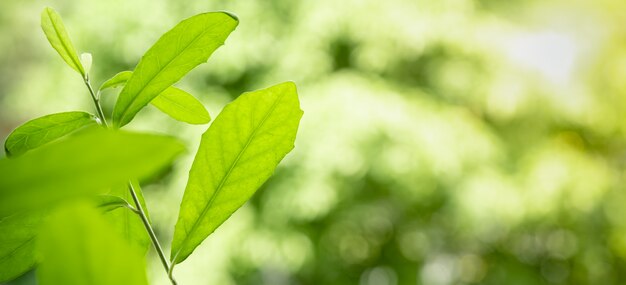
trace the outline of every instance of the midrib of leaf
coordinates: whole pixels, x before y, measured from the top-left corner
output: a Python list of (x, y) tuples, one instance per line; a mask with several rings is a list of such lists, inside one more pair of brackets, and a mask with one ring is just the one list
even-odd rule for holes
[(257, 126), (253, 131), (246, 143), (242, 149), (238, 154), (236, 158), (225, 175), (221, 180), (213, 195), (199, 216), (193, 224), (191, 228), (187, 233), (187, 236), (184, 241), (175, 255), (173, 259), (174, 263), (176, 263), (176, 259), (179, 254), (189, 240), (189, 236), (196, 230), (198, 225), (200, 221), (206, 213), (218, 195), (222, 188), (241, 158), (243, 154), (247, 149), (252, 141), (255, 137), (259, 129), (261, 129), (265, 122), (274, 111), (279, 102), (281, 101), (285, 93), (283, 93), (276, 100), (272, 105), (268, 112)]
[[(80, 64), (76, 62), (76, 58), (70, 54), (68, 47), (62, 39), (62, 38), (55, 23), (56, 22), (52, 20), (52, 17), (50, 13), (51, 10), (47, 9), (46, 12), (55, 31), (55, 33), (59, 39), (68, 56), (70, 57), (72, 61), (76, 66), (79, 70), (82, 70), (82, 64)], [(69, 37), (68, 35), (68, 39), (69, 41)], [(83, 71), (80, 72), (83, 73)]]
[[(138, 94), (133, 98), (132, 98), (130, 102), (121, 115), (120, 122), (123, 122), (126, 116), (128, 111), (133, 105), (148, 85), (157, 77), (176, 59), (184, 52), (194, 43), (200, 38), (204, 35), (212, 28), (218, 25), (218, 23), (206, 28), (206, 29), (200, 33), (191, 41), (175, 56), (171, 59), (145, 84), (141, 88), (136, 94)], [(157, 56), (157, 61), (160, 58)], [(178, 41), (180, 43), (180, 37)], [(133, 74), (134, 76), (134, 71)]]

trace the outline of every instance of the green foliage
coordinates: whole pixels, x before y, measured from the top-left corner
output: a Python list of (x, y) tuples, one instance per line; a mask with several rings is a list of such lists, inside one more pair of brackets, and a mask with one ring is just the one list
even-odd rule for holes
[(125, 207), (131, 209), (135, 209), (128, 203), (127, 199), (121, 198), (123, 197), (107, 194), (103, 194), (101, 195), (97, 195), (94, 200), (96, 205), (100, 209), (105, 213), (119, 208)]
[(129, 79), (132, 75), (133, 71), (123, 71), (116, 74), (111, 78), (105, 81), (99, 88), (100, 92), (101, 91), (112, 88), (116, 88), (122, 86), (124, 86)]
[(41, 15), (41, 26), (48, 40), (52, 46), (69, 66), (85, 77), (86, 74), (84, 68), (79, 59), (75, 49), (66, 30), (61, 18), (54, 9), (48, 7), (44, 9)]
[(288, 82), (265, 89), (244, 94), (225, 107), (202, 137), (199, 149), (191, 169), (172, 243), (171, 261), (175, 264), (184, 261), (200, 243), (250, 198), (254, 193), (271, 175), (282, 158), (293, 149), (299, 121), (303, 113), (300, 109), (295, 84)]
[(60, 284), (73, 285), (93, 285), (132, 284), (137, 285), (148, 284), (145, 271), (145, 261), (141, 253), (121, 240), (107, 221), (93, 208), (86, 204), (79, 203), (66, 206), (58, 210), (49, 217), (41, 231), (38, 243), (38, 250), (41, 255), (41, 263), (37, 271), (39, 283), (43, 285), (56, 285)]
[(169, 87), (162, 92), (150, 102), (152, 104), (160, 110), (178, 121), (185, 122), (191, 124), (205, 124), (209, 123), (211, 119), (209, 113), (197, 99), (183, 90), (173, 87)]
[[(205, 61), (226, 39), (239, 23), (233, 15), (222, 12), (200, 14), (183, 21), (161, 37), (144, 55), (134, 71), (125, 71), (104, 82), (96, 93), (92, 87), (89, 73), (92, 63), (92, 55), (84, 52), (79, 60), (59, 15), (50, 7), (42, 12), (41, 25), (50, 43), (69, 66), (81, 74), (97, 110), (98, 117), (79, 111), (52, 114), (26, 122), (11, 133), (5, 143), (6, 154), (12, 157), (0, 159), (0, 233), (0, 283), (12, 279), (37, 265), (37, 277), (40, 284), (147, 284), (144, 257), (152, 242), (173, 284), (172, 270), (153, 230), (139, 180), (153, 177), (157, 172), (167, 168), (186, 148), (173, 137), (117, 130), (131, 121), (148, 102), (175, 119), (192, 124), (207, 124), (211, 119), (203, 104), (190, 94), (172, 85), (192, 69)], [(173, 247), (177, 254), (170, 258), (176, 263), (181, 262), (210, 234), (253, 195), (256, 190), (269, 178), (282, 158), (293, 149), (301, 113), (294, 83), (288, 82), (266, 89), (244, 94), (226, 107), (202, 138), (182, 204)], [(109, 129), (100, 101), (100, 91), (124, 85), (112, 114), (113, 128)], [(204, 204), (201, 211), (195, 206), (198, 202)]]
[(27, 151), (38, 147), (62, 137), (82, 128), (96, 124), (95, 118), (90, 113), (74, 111), (76, 112), (68, 112), (52, 114), (31, 120), (15, 129), (7, 138), (5, 142), (5, 150), (8, 155), (20, 155)]
[(101, 193), (109, 187), (121, 184), (132, 178), (145, 178), (169, 164), (175, 157), (183, 152), (184, 147), (173, 138), (158, 135), (133, 133), (97, 128), (39, 148), (13, 159), (0, 159), (0, 172), (5, 176), (0, 181), (0, 217), (10, 215), (19, 210), (26, 210), (53, 204), (70, 197)]
[(0, 282), (10, 280), (22, 274), (34, 266), (36, 261), (35, 252), (35, 248), (36, 238), (43, 215), (42, 212), (34, 211), (32, 212), (24, 212), (11, 215), (0, 220), (0, 250)]
[[(110, 208), (115, 204), (109, 204), (109, 210), (104, 212), (104, 216), (125, 240), (129, 242), (144, 253), (150, 248), (150, 239), (144, 228), (144, 227), (140, 218), (135, 212), (129, 210), (127, 201), (132, 201), (131, 194), (127, 185), (121, 184), (118, 186), (112, 187), (112, 189), (109, 193), (109, 195), (119, 198), (127, 204), (114, 209)], [(147, 209), (141, 188), (138, 181), (132, 180), (131, 182), (138, 196), (139, 201), (144, 209)], [(149, 218), (149, 214), (146, 210), (145, 215)]]
[[(192, 95), (178, 88), (172, 86), (167, 88), (154, 98), (150, 103), (169, 116), (179, 121), (191, 124), (205, 124), (211, 121), (210, 115), (200, 101), (199, 101)], [(124, 71), (115, 75), (110, 79), (103, 83), (99, 90), (119, 87), (125, 85), (128, 80), (132, 76), (132, 71)]]
[(238, 20), (230, 14), (219, 12), (196, 15), (183, 21), (162, 36), (146, 53), (135, 69), (119, 96), (113, 112), (113, 127), (122, 127), (132, 120), (136, 113), (163, 91), (175, 83), (196, 66), (207, 61), (209, 57), (218, 47), (222, 45), (228, 36), (238, 24)]

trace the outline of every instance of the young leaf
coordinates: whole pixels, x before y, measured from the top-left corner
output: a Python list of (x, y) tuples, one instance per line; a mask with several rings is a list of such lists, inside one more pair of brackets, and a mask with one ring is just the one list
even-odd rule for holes
[(35, 249), (35, 241), (39, 230), (39, 226), (43, 216), (42, 212), (30, 212), (26, 213), (21, 213), (12, 215), (0, 220), (0, 269), (0, 283), (11, 280), (23, 274), (34, 266), (36, 262)]
[(103, 83), (100, 87), (99, 89), (100, 91), (111, 88), (116, 88), (125, 84), (131, 76), (132, 75), (132, 71), (123, 71), (118, 73), (108, 80)]
[(37, 274), (40, 285), (86, 285), (103, 285), (120, 284), (147, 285), (145, 261), (141, 253), (122, 239), (100, 214), (94, 209), (85, 204), (63, 206), (44, 223), (43, 228), (39, 237), (38, 250), (41, 254), (41, 263), (38, 268)]
[(78, 57), (75, 49), (71, 41), (60, 16), (55, 10), (49, 7), (46, 7), (41, 14), (41, 26), (48, 40), (52, 46), (69, 66), (81, 74), (81, 76), (85, 77), (85, 71)]
[(96, 204), (105, 214), (116, 209), (121, 208), (125, 208), (132, 207), (128, 201), (118, 196), (107, 194), (97, 195), (95, 199)]
[(92, 55), (91, 53), (81, 53), (80, 58), (80, 60), (83, 66), (86, 73), (88, 73), (90, 72), (93, 60)]
[(155, 135), (132, 133), (96, 128), (39, 148), (13, 159), (0, 159), (0, 172), (3, 177), (0, 181), (0, 219), (16, 211), (51, 205), (67, 198), (92, 194), (101, 194), (110, 187), (124, 183), (132, 178), (145, 178), (168, 164), (185, 149), (183, 145), (173, 138)]
[(138, 64), (130, 78), (118, 97), (113, 113), (113, 126), (119, 128), (130, 122), (138, 112), (164, 90), (179, 80), (191, 70), (200, 64), (206, 62), (211, 54), (222, 44), (237, 25), (238, 21), (233, 15), (221, 12), (199, 14), (184, 20), (162, 36), (146, 53)]
[(5, 142), (5, 150), (8, 156), (21, 155), (27, 151), (38, 147), (55, 140), (84, 127), (96, 124), (95, 117), (89, 113), (74, 111), (76, 112), (68, 112), (52, 114), (31, 120), (15, 129), (8, 137)]
[(152, 104), (164, 113), (179, 121), (191, 124), (207, 124), (211, 119), (209, 114), (202, 103), (190, 94), (180, 89), (173, 87), (169, 87), (162, 92), (150, 102)]
[[(169, 116), (179, 121), (191, 124), (205, 124), (211, 121), (210, 115), (203, 104), (190, 94), (178, 88), (171, 86), (166, 89), (150, 102), (150, 103)], [(125, 71), (117, 74), (112, 78), (105, 82), (100, 89), (103, 90), (107, 88), (114, 88), (125, 84), (128, 79), (132, 75), (132, 71)]]
[(251, 197), (258, 188), (271, 176), (279, 162), (293, 148), (299, 122), (303, 113), (300, 109), (295, 84), (288, 82), (265, 89), (243, 94), (225, 107), (202, 137), (199, 149), (191, 168), (188, 182), (182, 201), (173, 239), (171, 255), (172, 262), (176, 264), (185, 260), (198, 245)]
[[(145, 229), (140, 217), (125, 206), (121, 208), (117, 208), (105, 213), (104, 216), (124, 239), (142, 251), (142, 253), (146, 253), (150, 246), (151, 241)], [(112, 188), (111, 194), (126, 202), (127, 200), (133, 207), (135, 206), (127, 184), (123, 184)], [(148, 216), (147, 209), (143, 195), (138, 181), (132, 181), (134, 189), (143, 208)]]

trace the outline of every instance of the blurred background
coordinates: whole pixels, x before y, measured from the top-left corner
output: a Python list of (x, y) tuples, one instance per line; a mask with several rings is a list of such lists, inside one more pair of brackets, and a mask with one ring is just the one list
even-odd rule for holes
[[(623, 284), (626, 276), (626, 2), (619, 0), (511, 0), (384, 0), (271, 0), (222, 1), (128, 0), (5, 0), (0, 3), (0, 138), (4, 139), (13, 128), (30, 119), (50, 113), (73, 110), (93, 110), (89, 96), (80, 79), (49, 46), (39, 26), (39, 15), (44, 6), (52, 6), (61, 14), (78, 51), (93, 53), (92, 81), (97, 85), (121, 70), (132, 70), (143, 53), (166, 31), (183, 19), (204, 11), (227, 10), (239, 16), (240, 26), (211, 58), (177, 84), (203, 101), (214, 118), (224, 105), (242, 93), (291, 79), (297, 83), (304, 112), (295, 148), (264, 187), (175, 270), (179, 284), (358, 285), (459, 284)], [(127, 128), (173, 134), (188, 145), (189, 152), (166, 173), (143, 187), (157, 234), (168, 248), (191, 161), (206, 126), (192, 126), (176, 122), (149, 105)], [(149, 252), (149, 275), (154, 284), (169, 284), (154, 251)], [(110, 115), (118, 90), (105, 92), (105, 112)], [(33, 272), (11, 284), (35, 284)]]

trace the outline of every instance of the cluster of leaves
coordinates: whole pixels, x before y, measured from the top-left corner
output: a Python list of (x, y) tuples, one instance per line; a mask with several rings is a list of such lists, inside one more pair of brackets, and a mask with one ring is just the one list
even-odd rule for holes
[[(202, 136), (199, 148), (191, 168), (174, 233), (169, 262), (165, 259), (152, 230), (139, 182), (167, 166), (184, 151), (184, 146), (172, 137), (119, 130), (131, 121), (140, 110), (150, 103), (174, 119), (192, 124), (205, 124), (212, 120), (201, 102), (187, 92), (172, 86), (193, 68), (205, 62), (237, 26), (238, 18), (225, 12), (204, 13), (188, 18), (163, 35), (146, 53), (133, 71), (124, 71), (107, 80), (94, 92), (90, 79), (91, 54), (83, 54), (79, 57), (58, 14), (50, 7), (42, 12), (41, 24), (46, 37), (65, 62), (82, 76), (95, 104), (97, 115), (80, 111), (57, 113), (34, 119), (20, 126), (11, 133), (5, 143), (7, 158), (0, 159), (0, 282), (10, 280), (35, 267), (40, 284), (147, 284), (144, 257), (152, 240), (171, 279), (173, 266), (184, 261), (194, 249), (251, 197), (258, 188), (270, 177), (283, 157), (292, 150), (302, 112), (294, 84), (288, 81), (269, 88), (245, 93), (226, 106)], [(111, 116), (113, 122), (109, 125), (100, 105), (100, 90), (123, 86)]]

